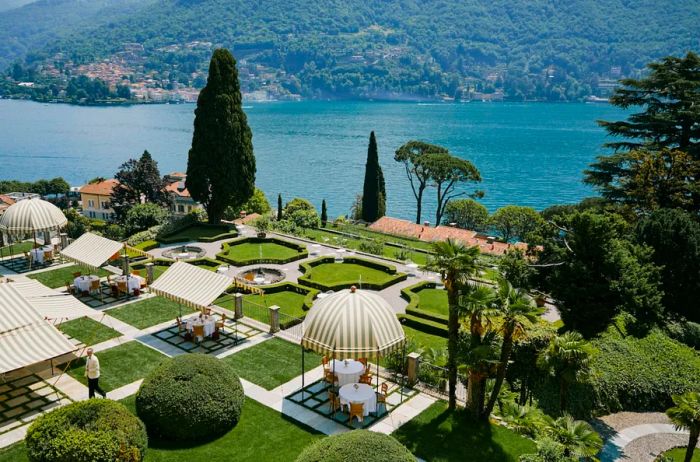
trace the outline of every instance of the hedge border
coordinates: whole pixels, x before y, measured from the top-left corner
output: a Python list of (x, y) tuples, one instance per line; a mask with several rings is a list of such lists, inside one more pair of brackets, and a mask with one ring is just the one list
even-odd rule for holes
[(160, 248), (160, 244), (158, 241), (154, 240), (147, 240), (133, 246), (131, 246), (135, 248), (146, 252), (156, 248)]
[[(216, 254), (217, 259), (235, 266), (240, 267), (258, 264), (284, 264), (303, 259), (308, 257), (308, 252), (305, 246), (286, 240), (273, 237), (260, 238), (256, 237), (248, 237), (231, 241), (225, 242), (221, 244), (222, 251)], [(282, 259), (262, 258), (257, 258), (245, 260), (239, 260), (226, 255), (228, 249), (245, 243), (273, 243), (296, 250), (298, 253), (293, 257)]]
[(406, 314), (425, 319), (432, 322), (441, 323), (447, 326), (448, 322), (448, 317), (426, 311), (419, 308), (420, 297), (419, 292), (425, 289), (433, 289), (436, 287), (436, 283), (428, 281), (423, 281), (419, 283), (405, 288), (401, 290), (401, 297), (409, 302), (405, 309)]
[[(132, 269), (138, 267), (137, 269), (141, 269), (145, 270), (145, 265), (150, 262), (157, 266), (166, 266), (168, 267), (177, 262), (174, 260), (163, 258), (150, 259), (152, 260), (142, 261), (131, 265)], [(208, 257), (199, 258), (190, 260), (186, 260), (185, 262), (196, 266), (200, 266), (206, 263), (213, 263), (217, 265), (217, 267), (222, 265), (222, 262)]]
[[(390, 286), (407, 279), (408, 275), (405, 273), (398, 273), (395, 266), (357, 257), (344, 257), (343, 262), (338, 264), (349, 263), (359, 264), (366, 267), (384, 272), (391, 276), (389, 280), (382, 284), (378, 284), (367, 282), (362, 282), (363, 288), (371, 290), (382, 290)], [(345, 289), (357, 284), (357, 281), (350, 281), (329, 285), (309, 280), (307, 276), (310, 271), (316, 266), (335, 262), (335, 258), (326, 256), (299, 264), (299, 270), (304, 274), (298, 278), (298, 283), (305, 286), (324, 291), (331, 290), (335, 291)]]
[(398, 314), (397, 317), (402, 324), (428, 334), (440, 336), (446, 338), (448, 335), (448, 330), (447, 326), (427, 319), (420, 318), (410, 314)]
[(230, 231), (209, 237), (201, 237), (197, 238), (196, 242), (209, 243), (225, 239), (229, 239), (238, 237), (238, 233), (235, 228), (232, 228), (225, 225), (220, 225), (197, 222), (178, 229), (164, 236), (157, 236), (155, 240), (163, 244), (169, 244), (183, 242), (187, 242), (189, 241), (178, 238), (173, 238), (174, 235), (183, 232), (183, 231), (195, 226), (200, 227), (226, 227)]

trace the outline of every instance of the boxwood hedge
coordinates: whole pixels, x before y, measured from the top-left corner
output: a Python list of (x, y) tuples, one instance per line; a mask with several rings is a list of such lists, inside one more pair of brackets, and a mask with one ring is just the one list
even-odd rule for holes
[(159, 366), (144, 380), (136, 396), (136, 410), (139, 417), (143, 420), (150, 435), (166, 440), (193, 441), (212, 438), (227, 432), (238, 423), (244, 400), (244, 392), (238, 377), (228, 364), (211, 356), (200, 354), (189, 354), (172, 358)]
[[(376, 284), (369, 281), (362, 281), (362, 288), (369, 290), (382, 290), (396, 283), (407, 279), (407, 274), (398, 272), (395, 266), (382, 263), (372, 260), (354, 257), (344, 257), (343, 263), (353, 263), (384, 272), (391, 276), (387, 281), (382, 284)], [(310, 279), (309, 275), (313, 267), (324, 264), (334, 263), (335, 257), (322, 257), (306, 262), (299, 264), (299, 270), (304, 274), (298, 278), (298, 283), (306, 286), (325, 291), (330, 290), (336, 291), (348, 288), (357, 284), (357, 281), (352, 281), (342, 282), (335, 284), (326, 284)]]
[(367, 461), (378, 462), (415, 462), (415, 456), (392, 436), (366, 430), (353, 431), (326, 437), (306, 447), (297, 458), (295, 462), (363, 462)]
[(73, 403), (57, 409), (37, 418), (28, 430), (25, 441), (29, 460), (33, 462), (65, 461), (76, 462), (137, 462), (143, 460), (148, 443), (145, 425), (122, 404), (111, 400), (92, 400)]

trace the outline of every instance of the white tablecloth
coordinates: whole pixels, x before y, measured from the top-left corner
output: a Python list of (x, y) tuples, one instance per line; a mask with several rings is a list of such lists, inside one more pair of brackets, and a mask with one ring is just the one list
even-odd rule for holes
[(361, 376), (365, 368), (361, 362), (353, 360), (348, 360), (346, 365), (344, 360), (335, 360), (330, 362), (330, 371), (335, 373), (337, 375), (339, 386), (342, 387), (348, 384), (358, 383)]
[(74, 284), (77, 289), (81, 292), (86, 292), (90, 291), (91, 281), (99, 281), (99, 277), (95, 275), (91, 275), (87, 276), (81, 276), (74, 279)]
[(197, 317), (188, 320), (186, 324), (187, 330), (191, 333), (194, 329), (195, 325), (204, 325), (204, 332), (205, 336), (210, 336), (214, 333), (215, 329), (215, 318), (211, 317), (207, 319), (201, 319)]
[(123, 276), (117, 276), (112, 280), (116, 283), (127, 281), (128, 290), (131, 294), (135, 290), (140, 288), (143, 280), (145, 279), (140, 276), (134, 275), (128, 275), (128, 282), (126, 276), (122, 275)]
[(376, 397), (375, 390), (370, 386), (366, 384), (357, 384), (359, 388), (355, 389), (355, 384), (348, 384), (339, 388), (339, 396), (342, 405), (349, 405), (349, 403), (362, 403), (364, 406), (364, 415), (367, 416), (371, 412), (376, 412)]
[(44, 247), (33, 249), (31, 250), (31, 254), (34, 261), (38, 263), (43, 263), (44, 261), (44, 252), (47, 251), (51, 251), (54, 249), (50, 246), (44, 246)]

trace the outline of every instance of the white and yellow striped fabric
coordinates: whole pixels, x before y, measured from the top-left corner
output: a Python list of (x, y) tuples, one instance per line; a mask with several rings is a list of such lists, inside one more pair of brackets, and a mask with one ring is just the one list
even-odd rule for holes
[(67, 219), (61, 210), (57, 207), (49, 202), (39, 199), (27, 199), (19, 201), (7, 208), (3, 215), (0, 218), (0, 232), (11, 235), (23, 235), (27, 233), (49, 231), (61, 228), (67, 224)]
[(401, 347), (406, 340), (402, 327), (390, 305), (378, 294), (368, 291), (346, 289), (331, 295), (315, 303), (306, 316), (303, 325), (302, 346), (322, 354), (339, 359), (355, 359), (363, 357), (372, 357), (383, 356)]
[(106, 263), (112, 256), (120, 252), (124, 247), (122, 243), (115, 241), (90, 233), (85, 233), (60, 252), (65, 258), (95, 270)]
[(31, 304), (12, 284), (2, 283), (0, 287), (0, 374), (12, 371), (66, 354), (76, 350), (75, 346), (52, 325), (44, 319)]
[(8, 278), (8, 284), (15, 288), (36, 310), (43, 318), (53, 322), (57, 321), (61, 322), (95, 314), (95, 311), (84, 304), (72, 295), (49, 288), (38, 281), (22, 276), (12, 276)]
[(152, 292), (187, 306), (197, 309), (203, 309), (209, 307), (215, 299), (219, 297), (233, 282), (233, 278), (207, 270), (198, 267), (184, 262), (175, 262), (149, 287)]

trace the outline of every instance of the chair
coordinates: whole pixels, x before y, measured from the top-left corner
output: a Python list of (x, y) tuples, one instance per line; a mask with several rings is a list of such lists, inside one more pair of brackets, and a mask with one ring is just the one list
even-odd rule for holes
[(342, 411), (343, 406), (341, 404), (339, 396), (334, 392), (330, 390), (328, 392), (329, 406), (330, 410), (333, 416), (338, 410)]
[(186, 330), (185, 327), (184, 327), (180, 317), (178, 317), (180, 316), (176, 317), (176, 322), (178, 329), (178, 335), (180, 335), (183, 330)]
[(359, 383), (370, 385), (372, 384), (372, 378), (370, 374), (365, 373), (360, 376)]
[(140, 278), (141, 274), (140, 270), (132, 270), (130, 275), (139, 276)]
[(388, 393), (388, 385), (386, 382), (382, 382), (380, 389), (380, 392), (376, 393), (377, 405), (377, 409), (381, 403), (382, 404), (383, 404), (385, 408), (386, 411), (387, 407), (387, 401), (386, 401)]
[(78, 271), (79, 272), (74, 272), (73, 275), (74, 278), (78, 278), (78, 277), (82, 276), (82, 273)]
[(90, 281), (90, 293), (99, 292), (100, 292), (100, 283), (99, 279), (95, 279)]
[(356, 417), (360, 423), (363, 423), (364, 417), (364, 403), (350, 403), (350, 409), (348, 422), (351, 423), (354, 416)]
[(65, 284), (66, 290), (69, 294), (73, 295), (74, 294), (74, 290), (70, 283), (66, 281)]
[(368, 366), (368, 362), (367, 358), (359, 358), (358, 361), (363, 364), (366, 370)]
[(200, 324), (201, 325), (193, 325), (193, 336), (198, 343), (202, 342), (204, 338), (204, 326)]
[(324, 355), (322, 358), (322, 362), (324, 373), (326, 373), (330, 371), (330, 366), (329, 368), (330, 361), (328, 357)]
[(128, 295), (128, 289), (127, 282), (125, 281), (117, 281), (117, 289), (118, 293), (124, 293), (124, 294)]
[(335, 386), (336, 383), (338, 383), (338, 379), (337, 375), (330, 371), (326, 371), (324, 375), (324, 382), (328, 383), (331, 386)]
[(43, 252), (44, 260), (46, 262), (52, 262), (53, 260), (53, 251), (49, 250)]

